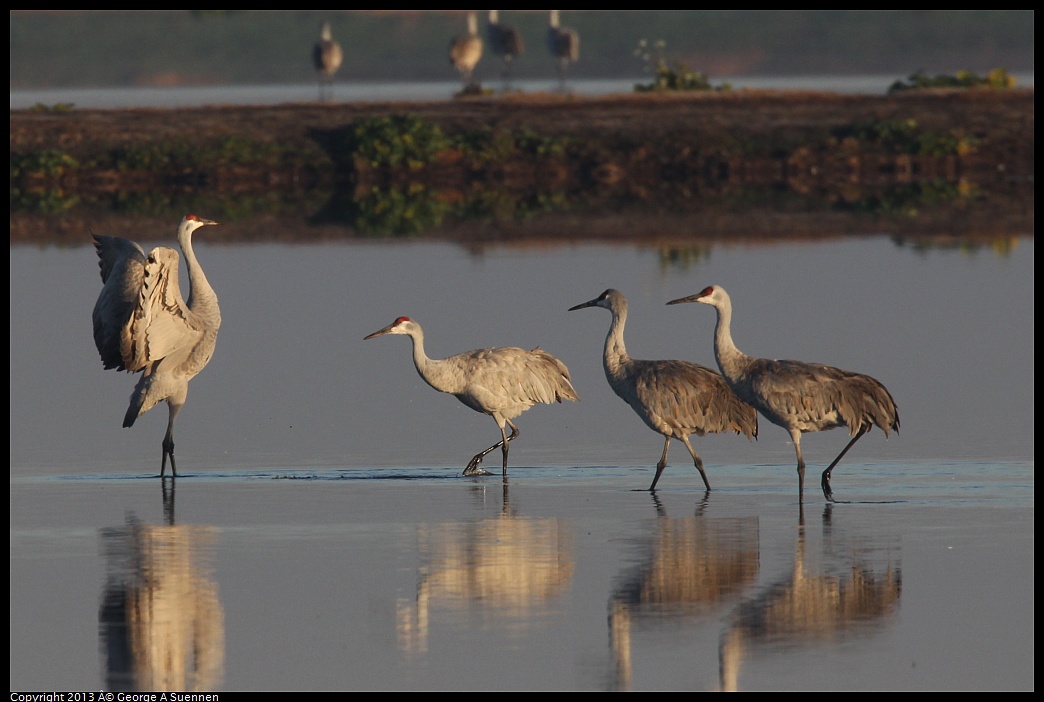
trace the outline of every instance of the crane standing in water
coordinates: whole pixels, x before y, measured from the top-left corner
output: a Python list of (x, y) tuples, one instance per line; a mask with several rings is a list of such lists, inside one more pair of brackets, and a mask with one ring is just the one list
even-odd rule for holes
[[(370, 339), (387, 334), (407, 335), (412, 339), (414, 364), (422, 379), (436, 390), (451, 394), (471, 409), (492, 416), (501, 431), (501, 440), (473, 457), (462, 475), (489, 475), (478, 466), (486, 455), (500, 446), (503, 457), (503, 476), (507, 477), (508, 443), (519, 436), (519, 430), (511, 420), (538, 403), (552, 404), (564, 400), (577, 400), (578, 396), (572, 385), (567, 367), (552, 355), (538, 348), (529, 351), (515, 347), (482, 348), (443, 359), (428, 359), (424, 349), (424, 333), (419, 323), (407, 317), (399, 317), (391, 324), (363, 338)], [(511, 435), (506, 435), (505, 426), (511, 426)]]
[(103, 286), (92, 314), (95, 343), (105, 368), (142, 373), (133, 393), (123, 423), (124, 428), (132, 426), (137, 417), (165, 400), (169, 409), (167, 430), (162, 443), (161, 478), (165, 473), (166, 462), (169, 456), (173, 478), (177, 476), (174, 455), (173, 425), (186, 400), (189, 381), (205, 367), (213, 355), (221, 319), (217, 298), (195, 256), (191, 242), (193, 231), (217, 223), (190, 214), (185, 216), (178, 227), (177, 238), (185, 258), (190, 287), (188, 301), (183, 300), (178, 281), (178, 252), (168, 247), (155, 247), (147, 256), (137, 243), (121, 238), (93, 235)]
[(547, 39), (549, 51), (556, 61), (561, 91), (566, 89), (566, 72), (569, 64), (577, 61), (579, 57), (580, 45), (580, 39), (578, 33), (573, 29), (566, 27), (560, 26), (559, 10), (550, 10), (549, 25), (547, 33)]
[(509, 90), (514, 59), (524, 52), (524, 42), (520, 33), (512, 27), (499, 24), (499, 10), (489, 10), (487, 20), (487, 36), (492, 52), (503, 59), (504, 66), (503, 71), (504, 87), (505, 91)]
[(463, 93), (473, 89), (473, 72), (483, 53), (483, 43), (477, 32), (477, 17), (474, 11), (467, 13), (467, 33), (456, 37), (451, 41), (449, 52), (450, 62), (461, 75)]
[(569, 311), (599, 306), (612, 312), (612, 321), (604, 345), (603, 364), (606, 377), (614, 392), (629, 405), (650, 428), (666, 438), (663, 453), (656, 467), (656, 473), (649, 490), (653, 491), (666, 465), (669, 446), (673, 437), (686, 445), (707, 490), (711, 489), (701, 459), (690, 443), (689, 436), (732, 431), (746, 435), (750, 439), (757, 438), (757, 414), (754, 408), (742, 402), (729, 388), (724, 378), (716, 372), (697, 364), (678, 360), (635, 360), (628, 355), (624, 342), (624, 331), (628, 309), (625, 297), (617, 290), (609, 289), (593, 300), (571, 307)]
[(691, 302), (698, 302), (714, 306), (717, 311), (714, 348), (716, 360), (723, 375), (740, 398), (757, 409), (766, 419), (788, 431), (795, 447), (799, 480), (799, 494), (802, 498), (805, 467), (800, 443), (802, 433), (818, 431), (847, 426), (853, 438), (822, 474), (821, 487), (826, 498), (832, 500), (830, 481), (833, 468), (856, 442), (876, 424), (888, 437), (890, 430), (898, 431), (900, 426), (897, 406), (885, 386), (870, 376), (816, 363), (751, 357), (738, 350), (731, 336), (732, 304), (727, 292), (721, 286), (709, 286), (697, 294), (669, 301), (668, 305)]
[(313, 63), (317, 76), (319, 88), (319, 100), (323, 101), (332, 98), (332, 87), (334, 76), (341, 67), (343, 60), (343, 52), (339, 43), (333, 39), (331, 26), (329, 22), (322, 22), (320, 29), (320, 37), (313, 48), (312, 55)]

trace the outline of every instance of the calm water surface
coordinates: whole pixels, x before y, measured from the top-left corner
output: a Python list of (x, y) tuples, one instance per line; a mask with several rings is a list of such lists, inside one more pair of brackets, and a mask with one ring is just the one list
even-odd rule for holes
[[(215, 359), (193, 384), (177, 428), (180, 481), (156, 481), (166, 411), (161, 407), (120, 429), (133, 377), (101, 370), (91, 338), (90, 312), (100, 286), (92, 248), (11, 248), (11, 690), (186, 689), (1033, 689), (1033, 238), (1023, 238), (1008, 252), (909, 249), (885, 237), (783, 246), (718, 246), (686, 259), (641, 246), (490, 247), (479, 253), (448, 244), (221, 245), (217, 228), (198, 238), (197, 252), (221, 299), (224, 321)], [(888, 386), (900, 406), (902, 433), (887, 439), (877, 430), (862, 439), (834, 472), (835, 506), (814, 493), (798, 505), (793, 450), (784, 431), (764, 422), (757, 442), (724, 435), (695, 438), (715, 491), (705, 494), (683, 448), (675, 446), (656, 495), (645, 492), (663, 444), (607, 386), (599, 358), (610, 315), (602, 310), (565, 311), (613, 286), (629, 298), (628, 349), (635, 358), (684, 358), (712, 366), (713, 309), (663, 304), (712, 284), (724, 285), (734, 298), (734, 339), (747, 353), (825, 362), (872, 374)], [(422, 322), (433, 358), (485, 345), (542, 346), (569, 364), (581, 401), (535, 408), (517, 420), (523, 435), (512, 445), (510, 479), (459, 477), (467, 458), (499, 436), (494, 423), (424, 385), (412, 367), (406, 338), (362, 339), (401, 314)], [(847, 437), (837, 431), (807, 436), (803, 444), (812, 474), (839, 451)]]

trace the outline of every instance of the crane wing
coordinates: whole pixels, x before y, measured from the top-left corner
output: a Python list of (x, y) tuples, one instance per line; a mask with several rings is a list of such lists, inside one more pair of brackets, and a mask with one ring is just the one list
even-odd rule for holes
[(868, 376), (821, 364), (796, 361), (773, 361), (762, 359), (764, 367), (752, 375), (752, 387), (762, 398), (765, 411), (789, 417), (801, 431), (815, 431), (847, 425), (853, 435), (862, 427), (877, 424), (887, 431), (897, 419), (888, 413), (894, 413), (894, 402), (880, 383)]
[(105, 369), (123, 370), (127, 368), (125, 360), (130, 352), (129, 339), (124, 333), (137, 304), (144, 277), (145, 254), (139, 245), (129, 240), (107, 236), (93, 235), (94, 243), (98, 257), (103, 287), (95, 305), (92, 316), (95, 342)]
[(566, 399), (575, 400), (579, 398), (571, 383), (568, 369), (561, 361), (539, 348), (529, 351), (515, 347), (500, 347), (475, 350), (453, 358), (467, 371), (464, 375), (469, 379), (463, 393), (456, 393), (462, 402), (482, 412), (493, 410), (506, 411), (510, 408), (525, 408), (537, 403), (552, 404)]
[[(720, 374), (708, 368), (689, 362), (677, 360), (633, 361), (634, 390), (638, 403), (656, 416), (657, 421), (665, 423), (673, 429), (687, 429), (699, 435), (732, 431), (752, 438), (757, 436), (757, 411), (737, 398)], [(636, 409), (641, 414), (643, 409)]]
[(179, 254), (171, 248), (157, 247), (150, 252), (143, 265), (143, 277), (137, 304), (124, 331), (125, 345), (130, 353), (123, 356), (126, 367), (133, 371), (141, 370), (148, 364), (192, 347), (199, 341), (203, 334), (190, 323), (190, 314), (180, 292), (178, 277)]

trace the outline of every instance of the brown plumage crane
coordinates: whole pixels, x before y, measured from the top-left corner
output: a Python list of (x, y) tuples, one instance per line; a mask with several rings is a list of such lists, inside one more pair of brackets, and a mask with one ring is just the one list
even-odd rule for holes
[(332, 87), (334, 76), (341, 67), (343, 60), (343, 52), (339, 43), (333, 39), (331, 26), (329, 22), (323, 22), (320, 27), (320, 36), (313, 48), (312, 55), (313, 63), (317, 76), (319, 91), (319, 100), (323, 101), (332, 97)]
[(474, 11), (467, 13), (467, 33), (455, 37), (451, 42), (449, 49), (449, 57), (451, 65), (460, 73), (462, 81), (462, 91), (466, 92), (473, 87), (473, 72), (483, 53), (483, 43), (477, 32), (477, 17)]
[(795, 447), (799, 480), (799, 494), (802, 498), (805, 467), (800, 443), (802, 434), (846, 426), (853, 438), (821, 475), (821, 485), (825, 498), (832, 500), (830, 481), (832, 470), (858, 439), (876, 425), (888, 436), (891, 429), (898, 432), (900, 424), (896, 403), (884, 385), (870, 376), (816, 363), (751, 357), (738, 350), (731, 336), (732, 304), (727, 292), (721, 286), (710, 286), (694, 295), (669, 301), (668, 305), (697, 301), (715, 307), (717, 312), (714, 347), (716, 360), (723, 375), (740, 398), (757, 409), (766, 419), (788, 431)]
[(650, 428), (666, 438), (663, 453), (656, 467), (656, 473), (649, 490), (654, 489), (666, 465), (671, 438), (679, 440), (686, 446), (707, 490), (711, 489), (701, 459), (690, 443), (689, 436), (732, 431), (743, 434), (752, 439), (757, 437), (757, 414), (754, 408), (742, 402), (731, 390), (723, 377), (715, 371), (694, 363), (678, 360), (636, 360), (628, 355), (624, 341), (624, 331), (628, 310), (625, 296), (615, 289), (609, 289), (593, 300), (571, 307), (569, 311), (599, 306), (612, 312), (612, 321), (604, 345), (603, 364), (606, 377), (614, 392), (629, 405)]
[(137, 243), (121, 238), (93, 235), (103, 286), (92, 314), (95, 343), (105, 368), (143, 373), (134, 390), (123, 423), (124, 428), (132, 426), (136, 418), (164, 400), (169, 409), (167, 430), (162, 443), (161, 478), (169, 456), (173, 477), (176, 477), (173, 434), (174, 422), (186, 400), (189, 381), (205, 367), (213, 355), (221, 319), (217, 297), (198, 262), (192, 247), (192, 233), (201, 227), (218, 224), (189, 213), (178, 226), (177, 238), (185, 258), (190, 288), (187, 303), (183, 298), (179, 287), (177, 251), (166, 247), (153, 248), (147, 255)]
[(579, 59), (580, 45), (580, 39), (578, 33), (572, 28), (560, 26), (560, 10), (550, 10), (549, 23), (547, 34), (547, 41), (549, 50), (556, 63), (561, 90), (565, 90), (566, 84), (566, 72), (569, 64), (575, 62)]
[(504, 87), (505, 91), (509, 90), (514, 59), (524, 52), (524, 42), (520, 33), (512, 27), (499, 24), (499, 11), (489, 9), (487, 19), (487, 36), (491, 50), (496, 55), (501, 57), (504, 65), (503, 70)]
[[(407, 317), (398, 317), (394, 322), (363, 338), (370, 339), (387, 334), (407, 335), (412, 339), (414, 364), (421, 378), (437, 391), (451, 394), (471, 409), (492, 416), (501, 431), (501, 440), (473, 457), (462, 475), (489, 475), (478, 466), (486, 455), (500, 446), (503, 457), (503, 476), (507, 477), (508, 443), (519, 436), (519, 430), (511, 420), (538, 403), (552, 404), (564, 400), (579, 400), (578, 395), (572, 385), (568, 369), (561, 361), (539, 348), (530, 350), (514, 347), (482, 348), (442, 359), (428, 359), (424, 347), (424, 333), (420, 324)], [(505, 426), (511, 426), (511, 435), (506, 435)]]

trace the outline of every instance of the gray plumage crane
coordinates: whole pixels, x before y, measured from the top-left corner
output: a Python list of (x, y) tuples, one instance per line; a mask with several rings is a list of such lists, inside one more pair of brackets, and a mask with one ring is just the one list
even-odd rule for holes
[(656, 473), (649, 490), (654, 489), (666, 465), (671, 438), (679, 440), (686, 446), (707, 489), (711, 490), (702, 461), (690, 442), (689, 436), (732, 431), (754, 440), (757, 435), (757, 414), (754, 408), (742, 402), (732, 391), (719, 373), (697, 364), (679, 360), (636, 360), (628, 355), (624, 341), (624, 332), (628, 309), (625, 297), (616, 289), (609, 289), (593, 300), (571, 307), (569, 311), (599, 306), (612, 312), (612, 322), (604, 343), (603, 366), (609, 384), (616, 394), (627, 403), (650, 428), (666, 438), (663, 453), (656, 467)]
[[(517, 347), (482, 348), (443, 359), (428, 359), (424, 347), (424, 333), (419, 323), (403, 315), (387, 326), (365, 337), (370, 339), (387, 334), (407, 335), (412, 339), (414, 364), (422, 379), (436, 390), (451, 394), (471, 409), (492, 416), (501, 431), (501, 440), (473, 457), (462, 475), (489, 475), (478, 466), (486, 455), (500, 446), (503, 456), (503, 476), (507, 477), (508, 443), (519, 436), (519, 430), (511, 420), (538, 403), (550, 404), (579, 398), (572, 385), (569, 372), (564, 363), (538, 347), (528, 351)], [(511, 426), (511, 435), (506, 434), (504, 425)]]
[(802, 498), (805, 467), (800, 443), (802, 434), (845, 426), (849, 428), (852, 439), (822, 474), (821, 485), (825, 498), (833, 500), (830, 482), (832, 470), (858, 439), (876, 425), (888, 436), (891, 429), (898, 432), (900, 424), (896, 403), (884, 385), (870, 376), (816, 363), (750, 357), (738, 350), (731, 336), (732, 304), (727, 292), (721, 286), (710, 286), (694, 295), (669, 301), (668, 305), (697, 301), (715, 307), (717, 312), (714, 347), (716, 360), (723, 375), (740, 398), (757, 409), (766, 419), (788, 431), (795, 447), (799, 480), (799, 494)]
[(178, 277), (179, 253), (168, 247), (155, 247), (147, 255), (137, 243), (120, 238), (92, 234), (98, 257), (103, 287), (92, 314), (95, 343), (105, 369), (124, 370), (142, 374), (134, 389), (123, 423), (124, 428), (132, 426), (137, 418), (159, 403), (166, 401), (169, 410), (166, 434), (162, 442), (161, 478), (169, 456), (173, 478), (176, 474), (173, 433), (174, 422), (186, 400), (189, 381), (205, 367), (213, 355), (221, 319), (217, 297), (198, 262), (192, 247), (192, 235), (198, 228), (219, 223), (188, 214), (178, 226), (177, 238), (185, 259), (190, 288), (187, 303), (182, 297)]
[(341, 67), (343, 60), (343, 52), (339, 43), (333, 39), (331, 26), (329, 22), (323, 22), (320, 27), (320, 36), (313, 48), (312, 55), (313, 63), (317, 76), (319, 91), (319, 101), (328, 100), (332, 95), (332, 87), (334, 76)]
[(489, 9), (487, 19), (487, 36), (491, 50), (496, 55), (501, 57), (504, 65), (503, 70), (504, 89), (509, 91), (514, 58), (524, 53), (524, 42), (520, 33), (512, 27), (499, 24), (499, 11)]
[(462, 81), (462, 91), (467, 92), (473, 88), (473, 72), (483, 53), (483, 43), (478, 34), (476, 13), (472, 11), (467, 13), (467, 33), (455, 37), (451, 42), (449, 50), (450, 63), (460, 73)]
[(566, 85), (566, 72), (569, 64), (577, 61), (579, 57), (580, 45), (580, 39), (578, 33), (573, 29), (560, 25), (559, 10), (550, 10), (549, 25), (547, 32), (547, 40), (549, 51), (556, 61), (560, 87), (564, 92)]

